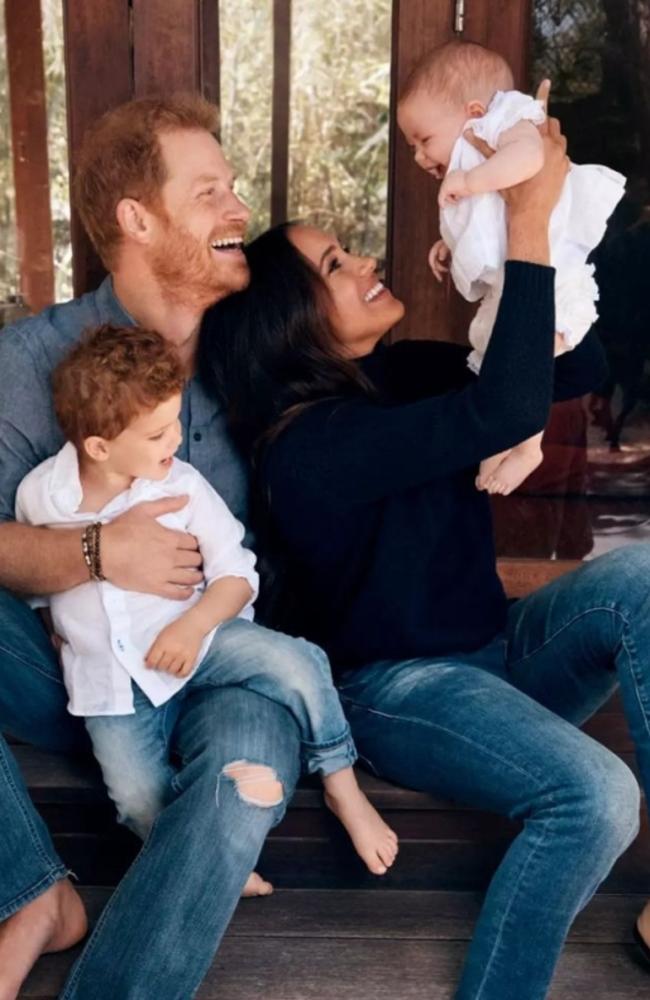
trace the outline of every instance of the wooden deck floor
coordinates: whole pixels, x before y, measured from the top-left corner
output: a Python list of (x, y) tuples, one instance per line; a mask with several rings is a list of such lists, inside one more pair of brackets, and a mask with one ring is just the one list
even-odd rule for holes
[[(260, 870), (278, 886), (275, 895), (267, 899), (242, 901), (214, 963), (197, 997), (207, 1000), (451, 1000), (485, 887), (517, 827), (501, 818), (427, 795), (396, 787), (360, 772), (362, 786), (401, 836), (399, 861), (389, 875), (380, 880), (368, 875), (333, 818), (324, 809), (317, 784), (300, 786), (282, 823), (271, 833), (260, 861)], [(635, 963), (631, 934), (634, 920), (650, 892), (650, 836), (644, 803), (642, 831), (573, 928), (553, 984), (549, 1000), (650, 1000), (650, 973)], [(96, 769), (90, 760), (67, 760), (20, 745), (14, 748), (34, 800), (53, 833), (56, 846), (67, 864), (78, 873), (91, 917), (96, 919), (114, 886), (138, 850), (137, 840), (116, 826)], [(75, 953), (43, 957), (20, 993), (22, 1000), (56, 1000)], [(617, 701), (590, 722), (589, 731), (634, 767), (631, 742)], [(107, 995), (104, 1000), (124, 1000)]]
[[(204, 1000), (451, 1000), (480, 901), (480, 894), (462, 892), (373, 890), (360, 891), (287, 889), (264, 900), (242, 900), (216, 961), (197, 997)], [(635, 964), (630, 952), (631, 927), (644, 896), (599, 894), (576, 922), (556, 975), (549, 1000), (646, 1000), (650, 995), (650, 974)], [(26, 1000), (54, 1000), (75, 954), (47, 956), (37, 966), (20, 996)], [(96, 918), (109, 895), (107, 889), (87, 889), (83, 891), (91, 914)]]

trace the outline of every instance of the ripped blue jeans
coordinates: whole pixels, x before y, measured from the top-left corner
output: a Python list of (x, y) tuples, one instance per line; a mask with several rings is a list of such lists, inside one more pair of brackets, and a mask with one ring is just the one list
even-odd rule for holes
[[(135, 714), (87, 717), (85, 722), (108, 792), (116, 807), (120, 821), (144, 840), (157, 815), (177, 794), (175, 783), (176, 770), (170, 760), (171, 737), (184, 699), (200, 688), (237, 686), (251, 690), (287, 708), (293, 716), (300, 732), (303, 767), (309, 773), (330, 774), (352, 765), (357, 757), (348, 724), (332, 679), (328, 658), (318, 647), (304, 640), (296, 639), (237, 617), (223, 624), (217, 631), (207, 653), (196, 672), (182, 691), (160, 707), (154, 707), (134, 683)], [(245, 795), (245, 778), (237, 783)]]

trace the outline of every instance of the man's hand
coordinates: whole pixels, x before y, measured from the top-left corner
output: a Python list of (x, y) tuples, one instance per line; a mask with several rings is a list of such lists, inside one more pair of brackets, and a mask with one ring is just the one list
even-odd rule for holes
[(451, 254), (449, 248), (443, 240), (439, 239), (431, 248), (428, 257), (428, 263), (436, 279), (441, 282), (449, 270), (449, 262)]
[(438, 203), (440, 208), (444, 208), (446, 205), (455, 204), (463, 198), (471, 196), (472, 192), (469, 187), (467, 177), (469, 171), (460, 170), (453, 170), (447, 173), (440, 187), (438, 197)]
[(192, 671), (196, 663), (204, 635), (183, 616), (182, 616), (162, 630), (145, 656), (145, 663), (147, 668), (161, 671), (181, 677), (187, 677)]
[(193, 589), (204, 580), (200, 569), (202, 561), (196, 538), (190, 534), (166, 528), (156, 520), (159, 516), (182, 509), (189, 502), (187, 495), (140, 503), (102, 528), (101, 540), (102, 569), (108, 580), (121, 589), (146, 593), (181, 601), (191, 596)]

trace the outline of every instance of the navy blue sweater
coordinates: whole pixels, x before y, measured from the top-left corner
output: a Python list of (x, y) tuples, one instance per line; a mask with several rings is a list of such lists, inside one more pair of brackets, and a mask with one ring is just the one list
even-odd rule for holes
[(505, 625), (506, 599), (496, 572), (489, 499), (474, 487), (478, 461), (513, 446), (543, 429), (551, 402), (584, 394), (605, 376), (604, 356), (594, 335), (589, 335), (578, 348), (553, 362), (554, 309), (552, 268), (508, 261), (504, 290), (494, 331), (478, 378), (466, 368), (467, 348), (433, 341), (406, 341), (378, 349), (358, 363), (377, 388), (378, 396), (318, 402), (295, 418), (268, 449), (260, 470), (275, 530), (289, 563), (285, 584), (294, 597), (293, 617), (285, 626), (323, 645), (338, 670), (380, 659), (398, 659), (473, 650), (488, 642)]

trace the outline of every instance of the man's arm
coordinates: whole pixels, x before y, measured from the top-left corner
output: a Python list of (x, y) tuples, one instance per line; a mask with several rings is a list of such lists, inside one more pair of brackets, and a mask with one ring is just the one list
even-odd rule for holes
[[(155, 518), (180, 509), (187, 503), (187, 496), (175, 496), (167, 499), (143, 502), (101, 528), (101, 551), (102, 569), (108, 580), (122, 589), (154, 594), (177, 600), (186, 600), (204, 577), (200, 569), (202, 560), (194, 535), (165, 528)], [(82, 529), (51, 529), (10, 522), (0, 523), (0, 585), (19, 593), (36, 595), (58, 593), (86, 582), (89, 578), (81, 547)]]

